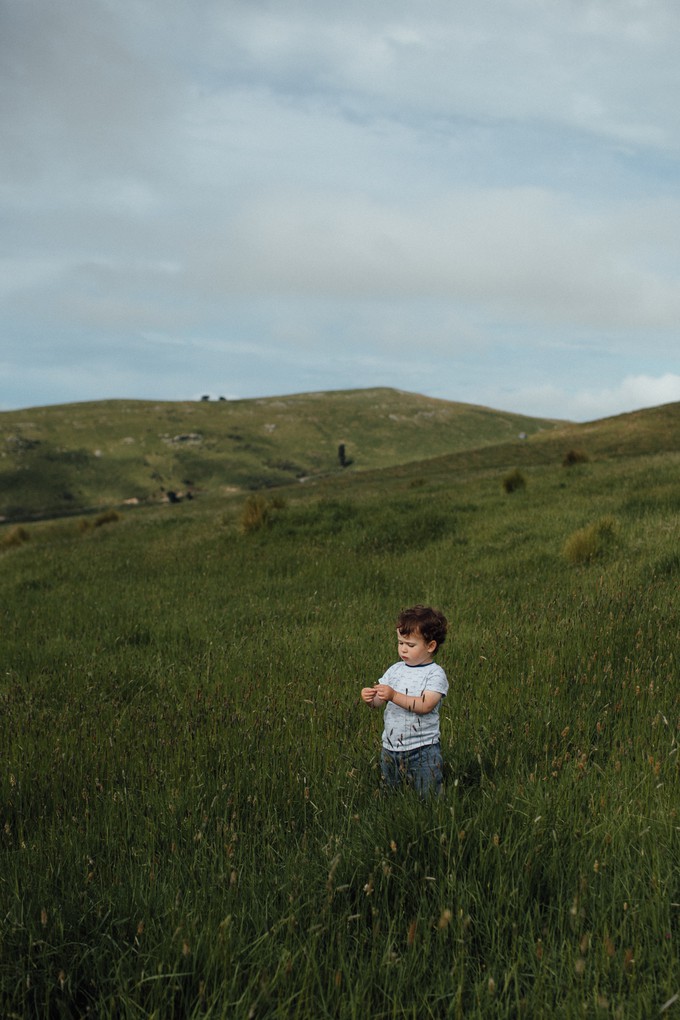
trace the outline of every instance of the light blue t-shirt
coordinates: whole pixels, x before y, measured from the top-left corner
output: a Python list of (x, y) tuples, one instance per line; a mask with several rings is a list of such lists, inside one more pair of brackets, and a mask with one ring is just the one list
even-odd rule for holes
[[(384, 710), (384, 728), (382, 736), (382, 744), (384, 748), (394, 751), (407, 751), (439, 742), (440, 736), (439, 714), (442, 702), (441, 700), (430, 713), (420, 715), (397, 706), (392, 701), (386, 704)], [(390, 686), (398, 693), (416, 697), (421, 696), (424, 691), (434, 691), (446, 696), (449, 684), (444, 670), (435, 661), (418, 666), (410, 666), (400, 660), (388, 668), (379, 682)]]

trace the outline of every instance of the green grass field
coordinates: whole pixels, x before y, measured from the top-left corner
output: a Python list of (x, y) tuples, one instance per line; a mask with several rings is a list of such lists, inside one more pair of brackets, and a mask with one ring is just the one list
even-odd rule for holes
[[(664, 1018), (680, 1012), (680, 815), (678, 639), (680, 616), (680, 452), (671, 448), (678, 408), (658, 412), (657, 439), (646, 417), (645, 439), (627, 417), (606, 425), (598, 455), (565, 469), (563, 445), (537, 441), (375, 471), (338, 474), (256, 495), (210, 491), (194, 501), (0, 528), (2, 671), (0, 679), (0, 1016), (8, 1018), (444, 1018)], [(393, 619), (402, 605), (433, 602), (450, 617), (450, 636), (439, 657), (452, 685), (441, 715), (447, 784), (440, 801), (381, 796), (378, 765), (381, 717), (360, 704), (359, 692), (397, 658)], [(526, 485), (508, 494), (503, 479), (518, 464)]]

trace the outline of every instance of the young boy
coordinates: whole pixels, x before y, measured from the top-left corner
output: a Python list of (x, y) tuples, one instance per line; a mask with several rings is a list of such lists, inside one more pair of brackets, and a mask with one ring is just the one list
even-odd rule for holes
[(440, 747), (439, 715), (441, 700), (448, 692), (448, 682), (445, 671), (432, 660), (446, 639), (447, 619), (438, 610), (420, 605), (401, 611), (397, 620), (397, 632), (400, 661), (389, 667), (378, 684), (361, 690), (362, 700), (371, 708), (384, 708), (384, 728), (382, 736), (381, 771), (385, 785), (392, 790), (403, 783), (414, 787), (421, 797), (431, 792), (439, 794), (442, 788), (443, 762)]

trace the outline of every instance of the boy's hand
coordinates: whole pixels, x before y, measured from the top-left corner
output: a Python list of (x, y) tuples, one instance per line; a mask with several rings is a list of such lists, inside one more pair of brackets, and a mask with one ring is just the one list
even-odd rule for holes
[(373, 690), (375, 695), (383, 701), (388, 702), (393, 700), (395, 692), (391, 686), (384, 684), (377, 684)]
[(369, 705), (372, 705), (376, 691), (373, 687), (362, 688), (361, 695), (363, 701)]

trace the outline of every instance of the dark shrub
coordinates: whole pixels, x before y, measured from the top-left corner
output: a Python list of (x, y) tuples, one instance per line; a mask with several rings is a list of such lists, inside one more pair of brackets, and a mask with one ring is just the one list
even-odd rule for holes
[(571, 449), (563, 456), (562, 467), (570, 467), (579, 464), (588, 462), (590, 457), (583, 451)]
[(514, 469), (503, 478), (502, 485), (505, 492), (509, 494), (522, 490), (526, 487), (526, 481), (523, 474), (518, 469)]
[(121, 515), (115, 510), (109, 510), (103, 512), (95, 517), (94, 522), (94, 527), (99, 527), (111, 523), (116, 523), (121, 519)]

